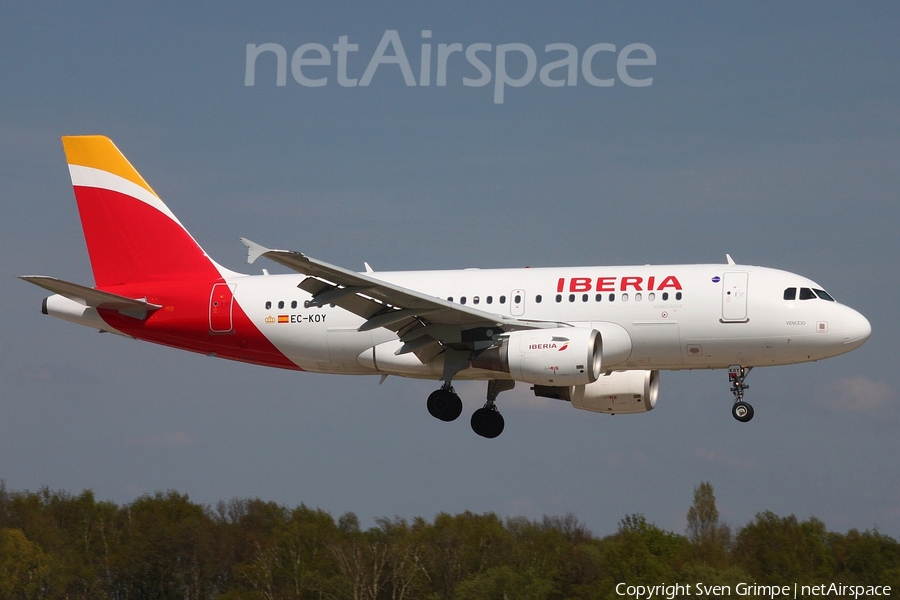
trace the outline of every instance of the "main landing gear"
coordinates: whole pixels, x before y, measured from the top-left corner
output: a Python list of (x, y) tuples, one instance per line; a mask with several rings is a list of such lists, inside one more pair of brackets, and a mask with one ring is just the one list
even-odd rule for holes
[(488, 384), (487, 396), (487, 400), (484, 406), (473, 413), (470, 423), (473, 430), (476, 434), (489, 439), (495, 438), (501, 434), (504, 428), (505, 423), (495, 404), (496, 397), (500, 392), (512, 389), (516, 383), (511, 380), (490, 380)]
[[(470, 423), (473, 430), (476, 434), (489, 439), (497, 437), (502, 433), (505, 423), (495, 404), (496, 396), (503, 391), (514, 388), (515, 382), (510, 380), (490, 380), (488, 384), (487, 400), (484, 406), (473, 413)], [(443, 386), (431, 394), (427, 401), (427, 407), (430, 414), (436, 418), (446, 422), (452, 421), (458, 418), (462, 410), (462, 402), (448, 381)]]
[(434, 417), (443, 421), (448, 422), (452, 421), (458, 418), (462, 411), (462, 403), (460, 398), (449, 383), (445, 383), (441, 388), (433, 392), (429, 397), (427, 401), (427, 407), (430, 414)]
[(743, 400), (745, 390), (749, 388), (744, 382), (753, 367), (744, 367), (740, 365), (733, 365), (729, 367), (729, 380), (731, 384), (731, 390), (735, 399), (732, 409), (732, 414), (735, 419), (741, 422), (748, 422), (754, 417), (754, 411), (752, 406)]

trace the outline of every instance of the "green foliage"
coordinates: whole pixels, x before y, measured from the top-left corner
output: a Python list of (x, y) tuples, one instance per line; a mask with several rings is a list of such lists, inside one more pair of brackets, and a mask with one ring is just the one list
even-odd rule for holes
[(38, 545), (28, 540), (24, 533), (17, 529), (0, 529), (0, 598), (37, 598), (42, 590), (47, 586), (50, 569), (48, 557)]
[(689, 547), (687, 540), (682, 536), (665, 531), (650, 522), (641, 514), (633, 514), (625, 517), (620, 523), (618, 533), (603, 539), (601, 545), (601, 554), (605, 575), (601, 581), (601, 588), (607, 591), (606, 597), (613, 598), (615, 585), (620, 582), (656, 582), (671, 581), (685, 558)]
[(719, 515), (712, 486), (707, 482), (702, 482), (694, 491), (694, 501), (687, 514), (687, 536), (693, 547), (694, 560), (720, 567), (728, 565), (728, 549), (731, 540), (730, 528), (719, 523)]
[(828, 542), (836, 564), (834, 570), (845, 583), (856, 585), (891, 585), (893, 590), (900, 590), (900, 544), (895, 540), (876, 531), (866, 531), (861, 533), (854, 529), (843, 535), (835, 533), (828, 534)]
[(900, 543), (875, 531), (831, 533), (816, 519), (800, 522), (793, 516), (783, 518), (766, 511), (738, 531), (732, 544), (719, 521), (711, 485), (700, 484), (688, 513), (687, 536), (665, 531), (638, 514), (625, 516), (615, 534), (598, 539), (571, 515), (534, 521), (520, 517), (504, 520), (492, 513), (437, 514), (433, 520), (380, 519), (367, 530), (352, 512), (338, 518), (303, 505), (293, 509), (254, 498), (220, 502), (214, 509), (193, 503), (187, 496), (173, 491), (143, 496), (124, 506), (97, 501), (89, 490), (78, 495), (41, 489), (37, 492), (9, 492), (0, 481), (0, 599), (139, 599), (162, 598), (240, 600), (309, 599), (407, 600), (584, 599), (616, 598), (616, 583), (704, 582), (708, 586), (753, 582), (778, 584), (828, 581), (900, 587)]
[(755, 520), (743, 528), (737, 535), (733, 554), (736, 562), (761, 584), (780, 584), (786, 581), (804, 584), (813, 584), (827, 579), (834, 571), (835, 561), (828, 544), (828, 538), (824, 523), (813, 517), (807, 521), (799, 522), (794, 515), (782, 518), (769, 511), (756, 514)]
[[(718, 595), (710, 594), (703, 597), (708, 598), (732, 599), (738, 583), (749, 583), (755, 581), (747, 572), (736, 566), (718, 567), (700, 562), (692, 562), (683, 566), (679, 572), (676, 581), (694, 584), (701, 581), (707, 589), (713, 589), (717, 586), (730, 586), (731, 594)], [(747, 598), (755, 598), (755, 596), (743, 596)]]
[(554, 586), (552, 581), (530, 571), (519, 571), (509, 566), (500, 566), (471, 576), (459, 584), (454, 597), (460, 600), (504, 600), (512, 598), (520, 600), (543, 600), (551, 598)]

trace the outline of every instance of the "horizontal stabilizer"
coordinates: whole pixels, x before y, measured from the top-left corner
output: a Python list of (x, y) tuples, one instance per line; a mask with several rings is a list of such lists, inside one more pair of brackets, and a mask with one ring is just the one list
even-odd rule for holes
[(135, 318), (144, 319), (146, 315), (161, 308), (161, 305), (153, 304), (143, 300), (135, 299), (103, 291), (51, 277), (43, 276), (20, 276), (21, 279), (91, 308), (114, 310)]

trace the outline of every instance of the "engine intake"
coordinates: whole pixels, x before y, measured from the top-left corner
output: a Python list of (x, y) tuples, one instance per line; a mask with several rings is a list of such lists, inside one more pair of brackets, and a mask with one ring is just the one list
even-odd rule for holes
[(503, 336), (497, 344), (488, 348), (472, 359), (472, 367), (508, 373), (516, 380), (542, 386), (584, 386), (597, 380), (601, 372), (602, 343), (600, 335), (596, 330), (585, 328), (557, 328), (551, 329), (517, 331)]

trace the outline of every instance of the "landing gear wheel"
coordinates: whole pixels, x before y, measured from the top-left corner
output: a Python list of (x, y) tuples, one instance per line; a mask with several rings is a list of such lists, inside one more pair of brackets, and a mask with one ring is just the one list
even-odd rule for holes
[(735, 401), (732, 409), (732, 413), (735, 419), (745, 423), (750, 421), (754, 415), (754, 411), (751, 405), (743, 400), (745, 391), (750, 387), (744, 382), (752, 368), (739, 365), (731, 365), (729, 368), (729, 381), (731, 385), (731, 390)]
[(430, 414), (434, 417), (443, 421), (448, 422), (452, 421), (459, 417), (462, 411), (462, 402), (458, 395), (451, 389), (444, 389), (442, 388), (432, 393), (427, 400), (427, 407)]
[(491, 439), (497, 437), (502, 433), (505, 423), (501, 414), (493, 407), (484, 407), (475, 411), (471, 418), (471, 425), (474, 432), (483, 437)]
[(741, 422), (748, 422), (754, 417), (754, 411), (752, 406), (748, 403), (743, 401), (739, 401), (734, 404), (732, 409), (732, 413), (735, 419)]

